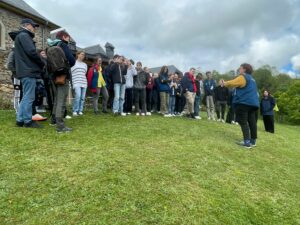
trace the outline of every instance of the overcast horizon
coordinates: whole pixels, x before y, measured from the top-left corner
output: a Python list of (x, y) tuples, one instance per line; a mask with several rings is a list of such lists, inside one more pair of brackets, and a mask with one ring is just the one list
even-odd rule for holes
[(38, 0), (24, 0), (42, 15), (51, 21), (66, 29), (75, 40), (78, 47), (86, 47), (97, 44), (104, 46), (107, 41), (116, 46), (115, 53), (124, 55), (137, 61), (142, 61), (144, 66), (153, 67), (172, 64), (185, 71), (190, 67), (200, 67), (202, 71), (213, 70), (224, 72), (237, 68), (242, 63), (247, 62), (257, 67), (267, 64), (287, 73), (294, 75), (296, 68), (300, 68), (300, 2), (296, 0), (246, 0), (232, 1), (200, 0), (173, 1), (145, 0), (140, 2), (132, 0), (119, 0), (111, 1), (107, 0), (97, 1), (67, 0), (63, 1), (55, 0), (42, 1)]

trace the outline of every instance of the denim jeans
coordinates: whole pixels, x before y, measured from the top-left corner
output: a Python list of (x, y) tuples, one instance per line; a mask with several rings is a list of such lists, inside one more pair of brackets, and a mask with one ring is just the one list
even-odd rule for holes
[(117, 83), (115, 83), (114, 86), (114, 94), (113, 109), (113, 113), (123, 113), (123, 107), (125, 96), (125, 91), (126, 87), (125, 84)]
[(201, 96), (196, 95), (195, 97), (194, 108), (194, 116), (199, 116), (199, 114), (201, 107)]
[(21, 82), (22, 86), (23, 96), (21, 101), (19, 107), (17, 114), (17, 121), (20, 122), (28, 123), (32, 121), (32, 105), (35, 99), (35, 92), (36, 84), (36, 80), (35, 78), (23, 77), (25, 78), (21, 78)]
[(176, 96), (174, 95), (175, 96), (170, 95), (169, 98), (168, 110), (169, 114), (173, 115), (175, 114), (175, 110)]
[(77, 113), (82, 112), (83, 112), (83, 109), (85, 101), (86, 92), (87, 88), (76, 86), (78, 87), (74, 87), (75, 95), (75, 97), (73, 103), (73, 112)]

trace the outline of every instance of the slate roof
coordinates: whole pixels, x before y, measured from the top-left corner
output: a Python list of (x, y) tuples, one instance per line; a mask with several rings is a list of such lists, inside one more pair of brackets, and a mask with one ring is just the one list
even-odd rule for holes
[[(184, 74), (176, 67), (177, 66), (171, 65), (166, 66), (168, 67), (169, 73), (174, 73), (176, 72), (180, 74)], [(162, 67), (157, 67), (153, 68), (148, 69), (153, 73), (159, 73)]]

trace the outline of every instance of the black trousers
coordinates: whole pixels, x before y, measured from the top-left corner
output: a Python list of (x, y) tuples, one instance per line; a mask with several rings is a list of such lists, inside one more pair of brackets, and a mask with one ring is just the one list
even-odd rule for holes
[(152, 89), (146, 89), (146, 104), (147, 112), (151, 112), (152, 108)]
[(125, 96), (124, 111), (126, 113), (130, 113), (132, 112), (133, 100), (133, 89), (131, 88), (127, 88), (125, 91)]
[(264, 115), (263, 118), (264, 126), (266, 131), (272, 133), (274, 133), (274, 116), (272, 115)]
[(146, 90), (144, 89), (134, 89), (135, 108), (136, 112), (140, 112), (140, 104), (141, 106), (141, 113), (146, 113)]
[(161, 111), (160, 110), (160, 98), (159, 91), (157, 89), (153, 89), (152, 92), (152, 108), (154, 111), (155, 112)]
[(239, 124), (240, 124), (243, 135), (244, 140), (257, 139), (257, 126), (256, 113), (258, 109), (255, 107), (241, 104), (236, 106), (236, 119)]

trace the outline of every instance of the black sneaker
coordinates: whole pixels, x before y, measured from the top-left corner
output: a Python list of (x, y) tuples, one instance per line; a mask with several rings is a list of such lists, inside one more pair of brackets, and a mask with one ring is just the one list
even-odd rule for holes
[(57, 128), (57, 133), (67, 133), (72, 131), (72, 128), (64, 127), (60, 128)]
[(22, 122), (16, 121), (16, 126), (19, 127), (23, 127), (24, 126), (24, 122)]
[(251, 142), (247, 143), (243, 142), (245, 141), (239, 141), (241, 142), (236, 142), (236, 144), (243, 147), (247, 149), (252, 149), (253, 146), (249, 143)]
[(109, 112), (105, 110), (101, 111), (105, 114), (107, 114)]
[(52, 116), (51, 118), (50, 125), (51, 126), (55, 126), (56, 124), (56, 118)]
[(30, 121), (32, 122), (26, 123), (25, 122), (24, 127), (29, 128), (41, 128), (44, 126), (40, 125), (34, 121)]

